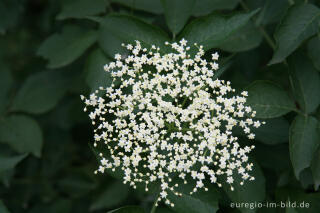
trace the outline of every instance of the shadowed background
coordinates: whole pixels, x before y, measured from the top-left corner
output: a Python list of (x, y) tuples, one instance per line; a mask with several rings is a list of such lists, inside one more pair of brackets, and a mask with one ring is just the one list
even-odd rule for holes
[[(111, 61), (115, 53), (127, 54), (120, 44), (139, 40), (146, 46), (152, 44), (163, 45), (164, 41), (178, 40), (182, 38), (204, 45), (207, 52), (206, 57), (217, 50), (220, 55), (218, 77), (232, 81), (232, 86), (240, 91), (244, 89), (249, 91), (250, 103), (257, 112), (258, 117), (266, 121), (266, 125), (256, 131), (255, 149), (251, 156), (255, 163), (254, 174), (257, 181), (235, 189), (233, 193), (225, 187), (192, 197), (174, 198), (175, 208), (166, 207), (164, 203), (155, 211), (160, 213), (267, 212), (285, 212), (286, 209), (230, 209), (230, 202), (303, 201), (311, 203), (311, 209), (287, 209), (288, 212), (318, 212), (320, 196), (317, 190), (320, 183), (320, 152), (318, 148), (320, 143), (320, 76), (319, 1), (289, 0), (109, 0), (0, 0), (0, 213), (69, 213), (106, 212), (124, 206), (135, 205), (149, 211), (155, 198), (154, 194), (128, 188), (115, 174), (93, 175), (98, 165), (97, 160), (89, 145), (93, 142), (93, 130), (79, 96), (87, 95), (102, 85), (110, 85), (112, 80), (109, 74), (103, 71), (103, 65)], [(242, 144), (253, 144), (238, 133)], [(139, 208), (131, 213), (142, 212)]]

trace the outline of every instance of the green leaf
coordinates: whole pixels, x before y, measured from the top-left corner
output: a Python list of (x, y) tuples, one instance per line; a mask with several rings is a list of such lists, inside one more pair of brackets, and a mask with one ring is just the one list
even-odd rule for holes
[(264, 121), (267, 123), (258, 128), (251, 130), (255, 133), (256, 137), (255, 138), (260, 141), (266, 144), (273, 145), (281, 143), (286, 143), (289, 139), (289, 122), (285, 119), (283, 117), (279, 117), (279, 118), (268, 119)]
[(127, 198), (128, 194), (128, 186), (122, 183), (122, 181), (117, 181), (105, 189), (101, 194), (97, 196), (92, 204), (91, 205), (89, 210), (94, 211), (108, 208), (113, 207), (119, 204), (125, 200)]
[(9, 213), (9, 211), (5, 205), (4, 204), (2, 200), (0, 200), (0, 212), (3, 213)]
[[(239, 185), (242, 180), (242, 179), (240, 175), (236, 173), (234, 175), (234, 182), (233, 184), (234, 190), (232, 191), (231, 192), (230, 185), (224, 182), (222, 184), (223, 189), (231, 200), (232, 202), (243, 203), (260, 202), (264, 200), (265, 198), (266, 189), (265, 182), (265, 178), (260, 168), (257, 163), (254, 162), (253, 170), (251, 171), (251, 175), (255, 177), (255, 180), (251, 181), (245, 181), (243, 185)], [(251, 212), (255, 212), (256, 210), (257, 209), (243, 208), (239, 208), (239, 210), (243, 213)]]
[(282, 19), (281, 18), (288, 8), (289, 7), (289, 3), (288, 0), (278, 0), (276, 1), (264, 1), (264, 4), (261, 11), (258, 16), (256, 21), (258, 25), (265, 25), (278, 22)]
[(312, 176), (311, 168), (307, 168), (303, 170), (302, 171), (299, 176), (299, 180), (302, 188), (306, 189), (306, 190), (310, 188), (310, 186), (314, 185), (313, 174)]
[(111, 33), (111, 32), (108, 27), (105, 27), (102, 20), (101, 24), (102, 23), (100, 28), (99, 31), (99, 38), (98, 40), (100, 48), (102, 49), (105, 54), (106, 54), (111, 58), (112, 58), (116, 55), (114, 54), (127, 55), (128, 55), (128, 50), (125, 48), (121, 46), (123, 42), (122, 39)]
[(96, 90), (101, 86), (105, 88), (110, 86), (112, 82), (112, 78), (110, 72), (106, 72), (104, 69), (104, 65), (111, 62), (104, 54), (101, 49), (94, 49), (96, 50), (92, 51), (87, 60), (86, 65), (86, 71), (87, 75), (86, 76), (86, 82), (90, 88), (92, 92)]
[(11, 74), (9, 70), (0, 62), (0, 114), (4, 112), (8, 104), (8, 94), (11, 88), (13, 81), (12, 75)]
[(11, 180), (15, 172), (15, 168), (18, 163), (24, 159), (27, 155), (27, 154), (18, 155), (6, 144), (0, 144), (0, 183), (2, 183), (7, 189), (8, 187), (9, 189)]
[(289, 152), (288, 148), (288, 144), (268, 145), (261, 144), (257, 143), (256, 145), (255, 143), (255, 149), (253, 150), (253, 154), (256, 160), (262, 168), (267, 168), (267, 169), (279, 172), (282, 171), (287, 171), (291, 170), (291, 165)]
[(253, 49), (258, 46), (261, 42), (262, 41), (262, 37), (260, 33), (254, 25), (253, 23), (249, 22), (249, 23), (239, 29), (235, 32), (228, 36), (224, 42), (220, 45), (219, 46), (220, 49), (230, 52), (237, 52), (246, 51), (252, 49)]
[(23, 154), (14, 156), (6, 156), (2, 154), (1, 153), (0, 160), (0, 173), (13, 169), (17, 164), (27, 156), (27, 154)]
[(91, 30), (86, 30), (73, 26), (64, 27), (62, 31), (63, 32), (54, 34), (45, 40), (40, 47), (37, 53), (38, 55), (43, 57), (49, 60), (48, 68), (56, 68), (65, 66), (73, 62), (85, 52), (96, 40), (96, 32)]
[(60, 13), (57, 15), (57, 19), (61, 20), (69, 18), (85, 18), (88, 16), (99, 14), (105, 12), (108, 2), (107, 0), (96, 0), (93, 4), (91, 0), (76, 0), (74, 1), (63, 1), (62, 9)]
[[(181, 213), (186, 213), (184, 212), (193, 213), (215, 213), (219, 209), (218, 205), (218, 201), (220, 198), (219, 190), (218, 192), (216, 185), (210, 183), (206, 181), (204, 184), (208, 187), (208, 191), (203, 190), (199, 190), (191, 195), (190, 194), (193, 190), (194, 187), (193, 184), (184, 184), (180, 178), (176, 177), (172, 180), (180, 186), (175, 190), (182, 194), (182, 196), (178, 196), (171, 192), (168, 193), (168, 198), (173, 204), (174, 202), (174, 207), (169, 206), (174, 212)], [(185, 179), (190, 183), (194, 181), (190, 178)]]
[(308, 54), (312, 61), (315, 67), (320, 71), (320, 37), (319, 35), (313, 38), (309, 41), (307, 46), (308, 52)]
[[(314, 158), (312, 159), (311, 166), (311, 170), (314, 181), (314, 189), (317, 190), (318, 190), (320, 183), (320, 150), (319, 148), (315, 154), (314, 153)], [(318, 132), (320, 129), (320, 123), (318, 126)]]
[(301, 110), (306, 113), (310, 113), (316, 110), (320, 103), (320, 97), (319, 93), (320, 89), (320, 75), (313, 66), (310, 60), (302, 53), (298, 53), (290, 57), (288, 61), (289, 63), (290, 71), (292, 79), (294, 94)]
[(166, 21), (169, 28), (173, 34), (174, 36), (179, 33), (187, 22), (192, 13), (193, 8), (195, 3), (195, 0), (161, 0), (165, 13)]
[(141, 207), (137, 206), (125, 206), (127, 207), (123, 207), (110, 211), (107, 212), (109, 213), (145, 213), (145, 212)]
[(208, 15), (210, 13), (217, 10), (229, 10), (234, 9), (237, 5), (239, 1), (240, 0), (196, 0), (196, 2), (194, 6), (193, 15), (198, 16)]
[(60, 71), (48, 71), (37, 73), (29, 77), (23, 84), (13, 101), (10, 111), (20, 111), (37, 114), (45, 113), (55, 107), (55, 106), (60, 100), (64, 95), (69, 87), (69, 80), (66, 74)]
[(111, 0), (111, 2), (118, 3), (125, 6), (135, 9), (144, 11), (152, 13), (159, 14), (163, 13), (163, 11), (160, 0), (151, 0), (153, 1), (147, 0)]
[(295, 119), (292, 123), (290, 127), (289, 136), (289, 145), (290, 157), (294, 170), (296, 178), (299, 179), (299, 175), (303, 169), (309, 167), (316, 151), (319, 145), (320, 140), (320, 136), (318, 128), (319, 123), (314, 117), (308, 116), (297, 115)]
[(123, 53), (125, 48), (121, 47), (121, 43), (129, 43), (134, 44), (135, 40), (139, 40), (143, 46), (147, 47), (151, 47), (151, 45), (159, 46), (162, 50), (166, 49), (165, 42), (169, 40), (168, 36), (160, 29), (146, 23), (136, 18), (125, 15), (110, 15), (105, 18), (101, 24), (100, 29), (99, 44), (106, 54), (113, 58), (115, 53)]
[(251, 17), (257, 13), (257, 10), (249, 13), (241, 13), (233, 15), (229, 17), (225, 17), (220, 15), (214, 14), (204, 17), (196, 19), (186, 26), (185, 30), (181, 34), (180, 38), (184, 38), (190, 43), (188, 44), (198, 43), (198, 45), (203, 45), (205, 50), (211, 49), (211, 48), (220, 46), (226, 41), (228, 37), (247, 24)]
[(291, 111), (295, 110), (295, 106), (291, 99), (290, 99), (285, 91), (279, 86), (269, 81), (255, 81), (246, 88), (249, 94), (247, 98), (247, 104), (253, 108), (257, 112), (256, 115), (257, 118), (271, 118), (278, 117), (287, 113)]
[(42, 142), (42, 133), (40, 128), (37, 122), (31, 118), (26, 116), (20, 115), (13, 115), (0, 120), (0, 141), (8, 144), (15, 150), (20, 153), (30, 153), (34, 154), (37, 158), (41, 156)]
[(320, 15), (320, 10), (315, 6), (311, 4), (296, 4), (290, 8), (287, 12), (285, 16), (280, 23), (276, 31), (274, 36), (276, 41), (277, 46), (274, 54), (269, 64), (273, 64), (281, 62), (288, 56), (296, 49), (297, 49), (302, 42), (313, 35), (317, 32), (319, 28), (318, 23)]
[(192, 195), (185, 193), (182, 194), (182, 197), (179, 197), (171, 193), (170, 194), (170, 199), (174, 204), (173, 210), (178, 213), (186, 213), (184, 212), (193, 213), (213, 213), (217, 212), (219, 208), (218, 204), (219, 194), (217, 191), (214, 191), (209, 189), (209, 191), (205, 192), (198, 192)]

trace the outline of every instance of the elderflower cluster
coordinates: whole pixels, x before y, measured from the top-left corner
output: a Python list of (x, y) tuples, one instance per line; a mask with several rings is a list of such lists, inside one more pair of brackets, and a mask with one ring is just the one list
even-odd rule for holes
[(95, 128), (94, 132), (95, 146), (105, 147), (108, 152), (100, 153), (101, 160), (99, 169), (95, 172), (103, 173), (107, 169), (114, 170), (119, 167), (123, 173), (123, 183), (128, 183), (135, 188), (138, 183), (143, 183), (148, 191), (148, 185), (156, 182), (160, 182), (160, 194), (158, 201), (164, 200), (168, 204), (174, 205), (168, 198), (169, 191), (181, 196), (176, 179), (181, 179), (182, 184), (194, 184), (191, 194), (202, 188), (207, 190), (204, 180), (209, 180), (221, 187), (221, 181), (225, 181), (233, 191), (234, 175), (241, 176), (241, 186), (244, 180), (255, 180), (249, 173), (253, 165), (248, 162), (248, 154), (255, 146), (240, 147), (237, 137), (232, 135), (233, 128), (237, 126), (241, 128), (250, 140), (255, 136), (251, 131), (250, 127), (258, 128), (262, 122), (252, 120), (256, 113), (250, 107), (245, 105), (248, 93), (244, 91), (240, 94), (235, 94), (235, 90), (231, 88), (230, 82), (213, 78), (218, 66), (217, 61), (220, 56), (216, 53), (212, 54), (212, 63), (203, 58), (204, 54), (203, 47), (195, 44), (193, 48), (198, 50), (192, 57), (186, 40), (182, 39), (179, 43), (165, 44), (173, 49), (171, 54), (160, 54), (161, 49), (153, 45), (150, 49), (143, 48), (138, 40), (134, 46), (130, 44), (124, 45), (131, 53), (125, 58), (119, 54), (115, 54), (115, 61), (105, 65), (105, 71), (110, 72), (114, 80), (111, 86), (107, 88), (101, 87), (87, 99), (82, 96), (86, 106), (84, 111), (91, 110), (89, 116)]

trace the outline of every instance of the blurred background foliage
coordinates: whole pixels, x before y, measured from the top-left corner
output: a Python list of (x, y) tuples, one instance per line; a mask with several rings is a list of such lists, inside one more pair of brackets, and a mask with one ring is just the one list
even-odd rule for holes
[[(320, 194), (318, 190), (320, 183), (320, 107), (320, 36), (319, 32), (320, 2), (313, 0), (123, 0), (0, 0), (0, 7), (0, 213), (72, 213), (105, 212), (119, 208), (116, 212), (149, 212), (156, 195), (138, 190), (134, 191), (122, 183), (115, 174), (103, 175), (93, 175), (98, 163), (88, 144), (92, 142), (92, 129), (79, 97), (81, 93), (87, 95), (102, 85), (110, 85), (111, 77), (103, 71), (103, 65), (111, 61), (115, 53), (127, 54), (120, 44), (139, 40), (146, 46), (153, 44), (163, 46), (164, 41), (186, 38), (189, 42), (203, 44), (209, 56), (212, 51), (219, 51), (221, 56), (220, 69), (215, 75), (232, 82), (233, 88), (249, 90), (249, 102), (257, 112), (257, 117), (266, 120), (266, 125), (256, 131), (255, 149), (251, 157), (255, 162), (254, 173), (257, 181), (236, 187), (233, 193), (226, 186), (219, 190), (213, 185), (209, 192), (173, 199), (177, 206), (171, 209), (163, 204), (155, 211), (161, 213), (268, 212), (320, 212)], [(267, 201), (276, 202), (289, 200), (310, 202), (311, 209), (272, 208), (266, 209), (230, 208), (230, 202), (244, 202)], [(252, 143), (241, 137), (242, 144)]]

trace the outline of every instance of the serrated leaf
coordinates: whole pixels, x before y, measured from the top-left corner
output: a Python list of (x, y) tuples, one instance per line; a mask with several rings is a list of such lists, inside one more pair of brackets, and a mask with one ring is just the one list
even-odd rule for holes
[[(257, 163), (254, 162), (253, 170), (250, 173), (250, 175), (254, 176), (256, 180), (250, 181), (245, 181), (243, 185), (240, 185), (241, 180), (242, 182), (242, 178), (238, 173), (234, 174), (234, 182), (233, 184), (234, 190), (232, 191), (231, 192), (230, 185), (225, 182), (221, 183), (224, 190), (232, 202), (241, 203), (243, 202), (246, 203), (262, 202), (265, 198), (266, 189), (265, 182), (265, 178), (260, 168)], [(255, 212), (256, 212), (257, 209), (244, 208), (239, 208), (239, 209), (242, 213)]]
[(110, 211), (107, 212), (109, 213), (145, 213), (145, 212), (141, 207), (137, 206), (125, 206), (127, 207), (123, 207)]
[(297, 115), (295, 119), (292, 123), (290, 127), (289, 136), (289, 145), (290, 157), (294, 170), (295, 175), (298, 180), (299, 176), (302, 170), (310, 166), (313, 158), (316, 151), (319, 146), (320, 139), (320, 135), (318, 129), (319, 122), (315, 118), (308, 116)]
[(276, 41), (277, 46), (273, 56), (269, 64), (273, 64), (281, 62), (295, 50), (299, 47), (302, 42), (316, 33), (319, 29), (318, 23), (320, 16), (320, 9), (315, 6), (311, 4), (296, 4), (289, 9), (284, 17), (280, 23), (276, 31), (274, 36)]
[(40, 57), (41, 56), (49, 61), (48, 68), (56, 68), (65, 66), (71, 63), (83, 54), (92, 44), (96, 42), (96, 38), (97, 34), (95, 31), (89, 30), (85, 30), (78, 27), (73, 26), (70, 26), (63, 28), (62, 33), (56, 33), (51, 36), (44, 41), (40, 47), (37, 53)]
[(314, 65), (318, 70), (320, 73), (320, 35), (317, 36), (311, 39), (310, 40), (307, 45), (308, 53), (308, 54), (312, 61)]
[(110, 208), (115, 206), (119, 204), (127, 198), (129, 189), (127, 185), (123, 184), (122, 181), (117, 181), (105, 189), (101, 194), (96, 197), (95, 201), (91, 204), (90, 209), (92, 211), (93, 211)]
[(215, 14), (212, 14), (208, 16), (196, 19), (186, 26), (185, 30), (181, 34), (180, 38), (185, 38), (191, 45), (194, 43), (198, 43), (198, 45), (203, 45), (205, 50), (213, 48), (223, 44), (231, 34), (235, 32), (247, 24), (251, 17), (257, 13), (257, 10), (247, 13), (241, 13), (237, 14), (227, 17)]
[(96, 90), (100, 87), (102, 87), (106, 88), (110, 86), (112, 82), (112, 78), (110, 72), (106, 72), (104, 69), (104, 65), (111, 62), (104, 54), (101, 49), (95, 49), (89, 56), (87, 60), (86, 67), (86, 74), (87, 72), (86, 78), (86, 82), (90, 88), (92, 92)]
[(74, 1), (63, 1), (61, 12), (57, 15), (57, 19), (61, 20), (69, 18), (83, 18), (105, 12), (108, 2), (107, 0), (96, 0), (93, 4), (91, 0), (76, 0)]
[(126, 52), (124, 47), (121, 47), (121, 43), (128, 43), (135, 44), (135, 40), (139, 40), (143, 46), (147, 47), (151, 47), (151, 45), (155, 45), (161, 48), (160, 52), (166, 50), (165, 42), (169, 40), (168, 36), (160, 29), (155, 27), (140, 20), (134, 17), (129, 16), (125, 15), (109, 15), (101, 22), (99, 39), (99, 43), (104, 52), (112, 58), (114, 57), (114, 54), (118, 53), (122, 54)]
[(198, 16), (208, 15), (210, 13), (217, 10), (230, 10), (236, 7), (239, 2), (239, 0), (196, 0), (195, 7), (194, 5), (193, 15)]
[(290, 57), (288, 61), (289, 63), (290, 71), (292, 79), (294, 94), (301, 110), (306, 113), (310, 113), (316, 110), (320, 103), (320, 97), (319, 93), (320, 89), (320, 75), (313, 66), (311, 62), (305, 55), (306, 54), (298, 53)]
[(252, 49), (253, 49), (258, 46), (261, 42), (262, 41), (262, 37), (260, 33), (254, 25), (253, 23), (249, 22), (249, 23), (239, 29), (226, 38), (226, 39), (223, 44), (219, 45), (219, 48), (226, 51), (231, 52), (237, 52), (246, 51)]
[(261, 125), (259, 128), (251, 130), (256, 134), (255, 135), (257, 140), (262, 142), (266, 144), (273, 145), (287, 142), (289, 139), (289, 122), (285, 119), (283, 117), (278, 118), (269, 119), (265, 120), (266, 124)]
[(100, 23), (102, 23), (99, 30), (99, 38), (98, 40), (100, 48), (102, 49), (105, 54), (106, 54), (111, 58), (112, 58), (116, 55), (114, 54), (128, 55), (128, 50), (125, 48), (121, 46), (123, 42), (122, 39), (111, 33), (107, 27), (104, 27), (103, 21)]
[(173, 35), (177, 35), (182, 29), (187, 22), (192, 13), (193, 7), (194, 9), (195, 0), (161, 0), (164, 10), (167, 24)]
[(247, 98), (247, 104), (253, 108), (257, 112), (256, 115), (257, 118), (273, 118), (278, 117), (287, 113), (291, 111), (295, 110), (295, 106), (293, 102), (289, 97), (285, 91), (279, 86), (269, 81), (255, 81), (246, 88), (249, 94)]
[(60, 71), (48, 71), (44, 72), (41, 72), (34, 74), (28, 78), (23, 84), (13, 101), (10, 111), (19, 111), (37, 114), (45, 113), (55, 107), (55, 106), (60, 100), (62, 98), (69, 87), (69, 80), (66, 74), (65, 74)]
[(286, 0), (278, 0), (274, 1), (263, 1), (264, 4), (257, 18), (256, 22), (260, 25), (264, 25), (277, 22), (281, 19), (284, 13), (285, 13), (289, 6), (289, 2)]
[(162, 9), (160, 0), (151, 0), (153, 1), (147, 0), (111, 0), (111, 2), (118, 3), (125, 6), (135, 9), (144, 11), (152, 13), (159, 14), (163, 13), (163, 7)]
[(41, 157), (42, 143), (42, 133), (40, 128), (37, 122), (31, 118), (27, 116), (19, 115), (11, 115), (13, 116), (6, 117), (0, 121), (0, 142), (3, 142), (11, 146), (15, 150), (20, 153), (32, 153), (37, 157)]

